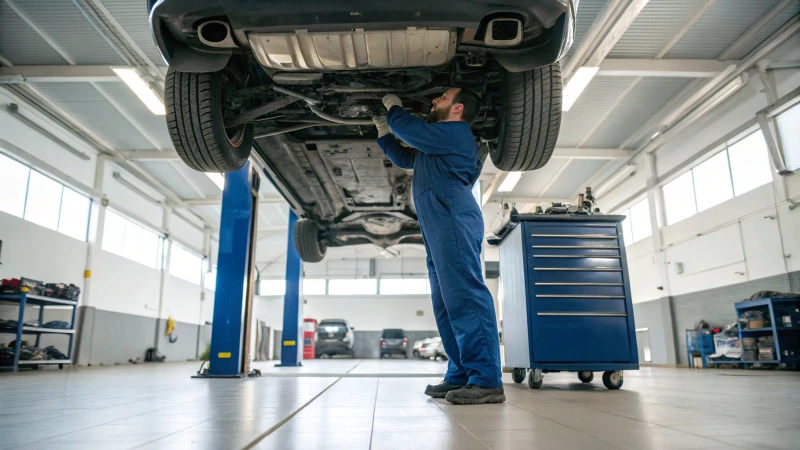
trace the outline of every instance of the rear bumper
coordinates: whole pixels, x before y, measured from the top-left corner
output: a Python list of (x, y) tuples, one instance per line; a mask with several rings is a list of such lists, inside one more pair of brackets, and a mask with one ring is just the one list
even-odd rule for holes
[(406, 346), (389, 346), (385, 347), (381, 347), (380, 352), (382, 354), (403, 354), (407, 353), (408, 350)]
[[(502, 0), (500, 4), (487, 0), (456, 0), (437, 2), (426, 0), (407, 0), (396, 2), (376, 2), (372, 0), (352, 0), (348, 2), (331, 2), (327, 0), (298, 0), (291, 2), (272, 0), (160, 0), (150, 10), (150, 22), (155, 41), (165, 60), (176, 70), (195, 72), (220, 70), (237, 49), (210, 48), (200, 43), (197, 37), (197, 24), (211, 18), (227, 20), (232, 26), (237, 44), (243, 49), (249, 50), (248, 33), (287, 33), (299, 30), (315, 31), (378, 30), (398, 30), (416, 27), (480, 30), (489, 18), (499, 15), (518, 17), (522, 21), (525, 32), (539, 37), (525, 39), (517, 46), (497, 52), (498, 60), (510, 70), (534, 65), (543, 66), (557, 61), (570, 47), (574, 31), (574, 5), (578, 0)], [(540, 34), (537, 29), (546, 30)]]

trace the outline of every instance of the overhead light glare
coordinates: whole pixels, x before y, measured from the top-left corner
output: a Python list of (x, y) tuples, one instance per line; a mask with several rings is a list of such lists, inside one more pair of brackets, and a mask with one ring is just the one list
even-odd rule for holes
[(148, 85), (133, 68), (111, 68), (115, 73), (139, 98), (148, 108), (154, 115), (165, 115), (166, 113), (164, 104)]
[(651, 137), (650, 139), (652, 140), (653, 139), (657, 138), (660, 134), (659, 130), (658, 132), (657, 130)]
[(569, 81), (563, 91), (562, 108), (563, 111), (569, 111), (577, 99), (588, 85), (598, 71), (600, 67), (589, 67), (585, 66), (578, 69)]
[(498, 192), (511, 192), (514, 188), (521, 178), (523, 172), (509, 172), (505, 179), (498, 188)]
[(214, 184), (218, 186), (220, 190), (224, 190), (225, 184), (225, 179), (223, 175), (219, 173), (205, 173), (205, 174)]

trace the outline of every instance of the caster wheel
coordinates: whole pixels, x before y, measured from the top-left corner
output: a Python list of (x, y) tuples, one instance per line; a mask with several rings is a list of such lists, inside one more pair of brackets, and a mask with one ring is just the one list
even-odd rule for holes
[(512, 379), (515, 383), (519, 384), (523, 382), (525, 379), (526, 373), (526, 369), (524, 368), (514, 368), (512, 371)]
[(603, 383), (607, 388), (611, 390), (615, 390), (620, 389), (623, 384), (623, 371), (605, 371), (602, 377)]
[(593, 372), (589, 371), (581, 371), (579, 372), (578, 373), (578, 377), (581, 382), (585, 383), (589, 383), (593, 381)]
[(543, 382), (543, 375), (540, 369), (534, 369), (529, 372), (528, 380), (528, 384), (530, 388), (534, 389), (538, 389), (542, 386)]

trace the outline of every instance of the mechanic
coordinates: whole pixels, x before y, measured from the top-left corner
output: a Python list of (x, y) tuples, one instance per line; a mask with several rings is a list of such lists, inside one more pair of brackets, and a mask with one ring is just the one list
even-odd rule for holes
[[(444, 347), (449, 357), (447, 374), (441, 384), (428, 386), (424, 393), (435, 398), (444, 398), (453, 404), (476, 404), (505, 402), (501, 376), (498, 330), (493, 299), (483, 280), (480, 255), (484, 233), (484, 225), (481, 209), (471, 191), (483, 167), (470, 125), (480, 111), (480, 98), (473, 92), (458, 88), (451, 88), (435, 99), (426, 121), (412, 115), (403, 109), (401, 99), (395, 95), (384, 96), (383, 102), (388, 111), (386, 117), (373, 117), (378, 133), (378, 143), (385, 153), (399, 168), (414, 169), (413, 197), (426, 251), (434, 314)], [(413, 148), (401, 146), (399, 139)]]

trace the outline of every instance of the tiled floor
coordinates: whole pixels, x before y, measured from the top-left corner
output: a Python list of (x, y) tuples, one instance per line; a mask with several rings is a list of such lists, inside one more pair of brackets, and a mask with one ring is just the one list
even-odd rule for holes
[(270, 364), (261, 363), (263, 378), (239, 380), (191, 380), (197, 365), (184, 363), (49, 370), (23, 374), (0, 374), (0, 449), (16, 448), (55, 449), (184, 449), (369, 449), (516, 449), (655, 449), (800, 448), (800, 373), (649, 368), (627, 373), (621, 391), (607, 391), (597, 377), (590, 386), (579, 383), (575, 374), (548, 374), (540, 391), (506, 381), (507, 404), (459, 407), (423, 396), (424, 385), (440, 381), (443, 362), (392, 360), (313, 360), (303, 368), (277, 369)]

